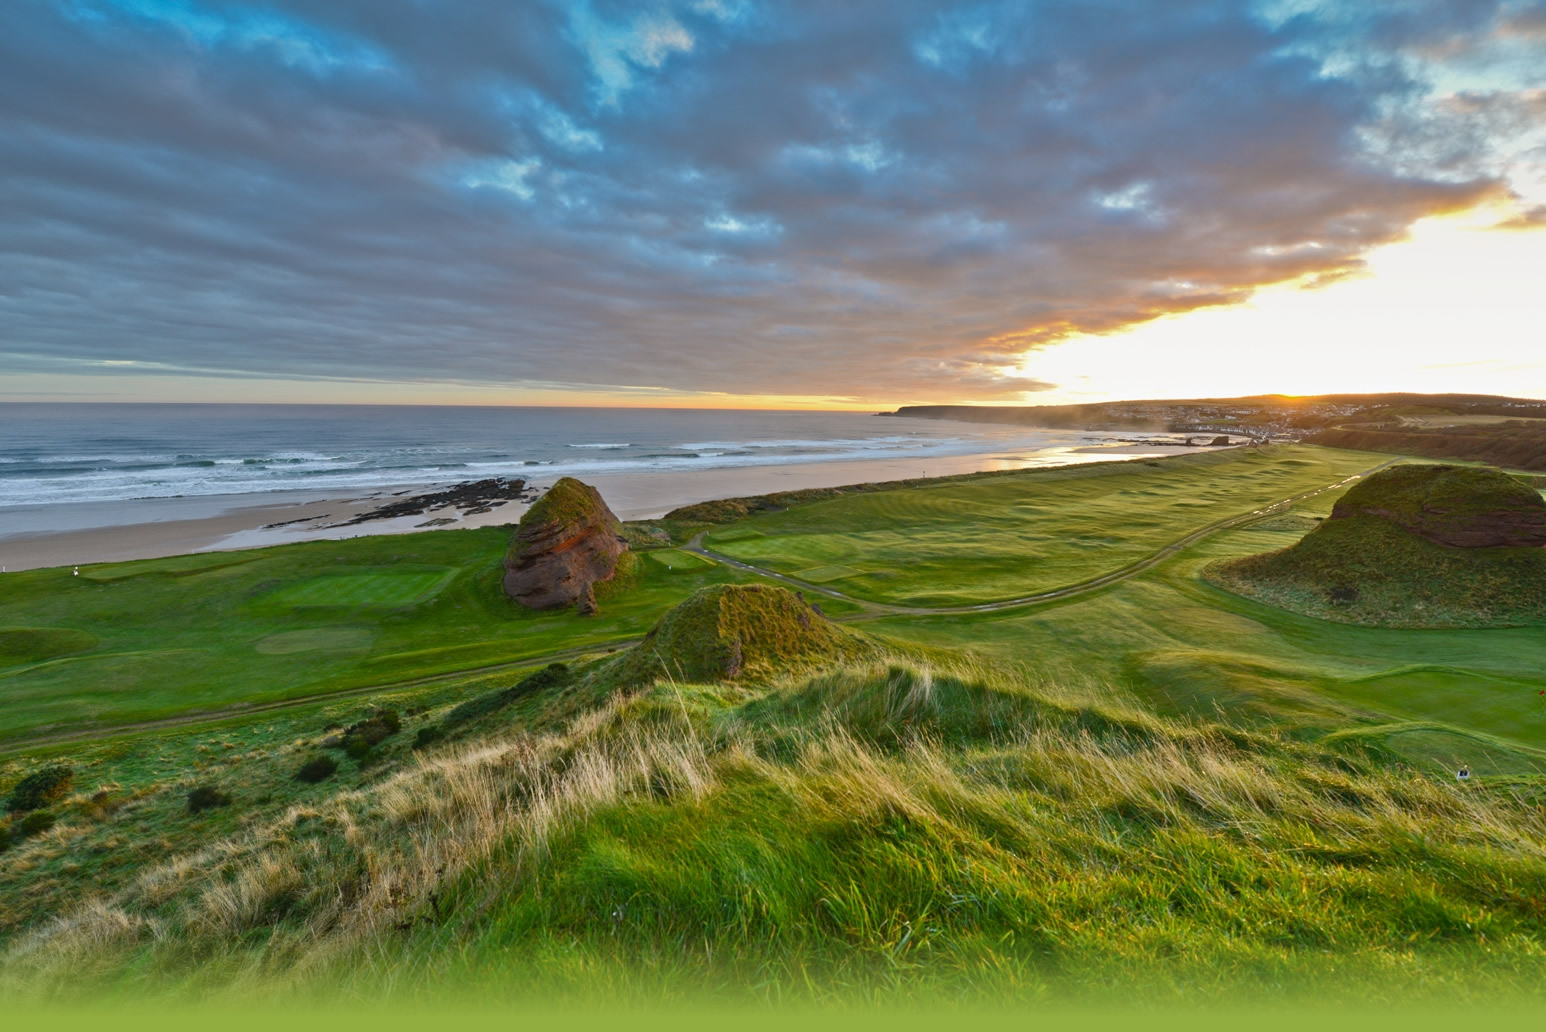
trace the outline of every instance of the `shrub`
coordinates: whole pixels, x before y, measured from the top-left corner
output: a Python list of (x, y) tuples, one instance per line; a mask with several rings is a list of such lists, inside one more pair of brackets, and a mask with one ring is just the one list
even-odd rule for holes
[(395, 709), (384, 709), (375, 713), (366, 721), (358, 725), (358, 729), (374, 738), (373, 744), (400, 732), (402, 728), (400, 716)]
[(232, 802), (231, 797), (212, 786), (206, 785), (200, 785), (189, 791), (187, 798), (187, 806), (190, 813), (196, 814), (210, 809), (227, 806)]
[(373, 747), (401, 730), (401, 720), (397, 711), (393, 709), (385, 709), (374, 712), (367, 718), (352, 725), (340, 735), (326, 743), (329, 747), (342, 749), (348, 756), (362, 761)]
[(445, 738), (445, 731), (437, 725), (426, 725), (417, 730), (412, 746), (415, 749), (421, 749)]
[(312, 784), (318, 783), (332, 776), (338, 769), (338, 762), (327, 755), (317, 755), (308, 760), (297, 772), (295, 776), (297, 780)]
[(19, 841), (45, 832), (54, 826), (56, 822), (56, 817), (52, 812), (45, 810), (34, 810), (12, 824), (12, 834), (15, 840)]
[(73, 782), (73, 769), (64, 765), (53, 765), (34, 772), (26, 777), (15, 786), (7, 802), (7, 808), (12, 812), (23, 812), (39, 809), (67, 794)]

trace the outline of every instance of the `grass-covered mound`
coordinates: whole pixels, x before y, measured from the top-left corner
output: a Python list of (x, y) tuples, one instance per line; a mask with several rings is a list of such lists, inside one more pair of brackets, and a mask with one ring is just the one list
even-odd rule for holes
[(1491, 468), (1446, 465), (1404, 464), (1384, 469), (1356, 483), (1336, 504), (1331, 515), (1332, 521), (1365, 515), (1379, 517), (1425, 539), (1456, 547), (1533, 547), (1546, 545), (1546, 501), (1536, 490), (1513, 477)]
[[(0, 953), (0, 991), (18, 999), (98, 989), (215, 997), (224, 992), (384, 998), (684, 1001), (714, 996), (835, 1001), (1193, 1000), (1298, 996), (1376, 1002), (1496, 1003), (1546, 986), (1540, 900), (1546, 897), (1546, 825), (1540, 808), (1514, 792), (1399, 769), (1390, 758), (1355, 744), (1343, 749), (1154, 716), (1118, 687), (1034, 678), (1015, 671), (889, 661), (845, 665), (753, 686), (664, 684), (608, 697), (561, 725), (536, 710), (479, 740), (459, 741), (350, 785), (301, 787), (291, 808), (159, 849), (137, 877), (108, 893), (90, 886)], [(15, 877), (80, 833), (66, 826), (12, 848)], [(182, 821), (224, 821), (225, 807)]]
[(1321, 618), (1375, 626), (1439, 628), (1524, 626), (1546, 623), (1546, 547), (1496, 545), (1496, 541), (1532, 541), (1536, 526), (1546, 533), (1546, 504), (1537, 492), (1496, 470), (1415, 464), (1391, 467), (1360, 482), (1337, 502), (1331, 517), (1286, 549), (1211, 564), (1204, 576), (1228, 590), (1271, 605)]
[(769, 585), (721, 585), (701, 589), (668, 612), (646, 635), (644, 640), (597, 673), (605, 680), (622, 684), (643, 683), (663, 678), (695, 683), (762, 678), (791, 668), (845, 660), (868, 654), (872, 648), (862, 637), (835, 624), (791, 590)]

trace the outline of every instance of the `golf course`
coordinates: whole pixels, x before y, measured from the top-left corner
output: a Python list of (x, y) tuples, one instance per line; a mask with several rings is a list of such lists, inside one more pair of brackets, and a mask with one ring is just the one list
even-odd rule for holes
[(1121, 984), (1143, 999), (1532, 999), (1546, 983), (1546, 627), (1509, 618), (1493, 626), (1382, 626), (1314, 615), (1226, 589), (1220, 564), (1285, 553), (1328, 523), (1339, 498), (1402, 458), (1308, 445), (1271, 446), (842, 490), (770, 512), (695, 506), (624, 529), (631, 547), (589, 614), (515, 606), (499, 588), (513, 527), (439, 531), (6, 574), (0, 604), (0, 794), (12, 793), (0, 862), (0, 991), (24, 1000), (100, 992), (185, 998), (286, 991), (388, 998), (471, 992), (521, 999), (1094, 1000)]

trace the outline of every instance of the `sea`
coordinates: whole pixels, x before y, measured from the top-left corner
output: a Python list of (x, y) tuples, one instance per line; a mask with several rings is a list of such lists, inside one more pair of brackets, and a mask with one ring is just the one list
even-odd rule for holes
[(668, 475), (702, 469), (886, 459), (915, 459), (923, 476), (930, 458), (1002, 452), (1038, 465), (1092, 459), (1073, 450), (1123, 438), (1123, 434), (1019, 427), (841, 412), (484, 407), (84, 404), (0, 403), (0, 510), (63, 504), (308, 492), (324, 497), (336, 493), (512, 476), (547, 483), (558, 477), (627, 473)]

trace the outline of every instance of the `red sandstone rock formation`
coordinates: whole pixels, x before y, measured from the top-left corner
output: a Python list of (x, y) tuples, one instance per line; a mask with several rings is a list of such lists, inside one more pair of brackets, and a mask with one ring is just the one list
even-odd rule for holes
[(505, 591), (513, 600), (532, 609), (553, 609), (579, 603), (586, 614), (595, 612), (593, 584), (613, 578), (618, 558), (628, 547), (618, 536), (622, 526), (595, 488), (568, 477), (560, 479), (521, 519), (506, 559)]

